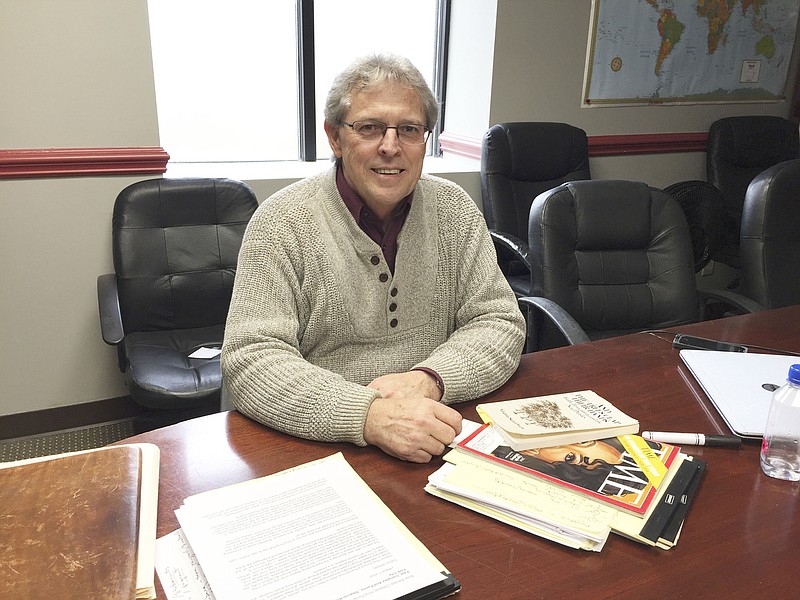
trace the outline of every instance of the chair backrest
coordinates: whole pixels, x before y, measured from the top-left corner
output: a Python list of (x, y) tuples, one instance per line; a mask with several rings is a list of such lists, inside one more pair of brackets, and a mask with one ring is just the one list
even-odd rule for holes
[(692, 249), (687, 223), (680, 206), (669, 194), (640, 182), (613, 180), (590, 180), (566, 183), (537, 197), (532, 204), (529, 221), (529, 235), (532, 295), (545, 297), (559, 304), (581, 325), (592, 340), (647, 329), (663, 328), (698, 320), (698, 298), (694, 274)]
[(481, 166), (481, 184), (483, 213), (489, 228), (513, 235), (522, 240), (526, 240), (528, 216), (531, 204), (537, 195), (567, 181), (590, 179), (587, 136), (584, 130), (565, 123), (541, 122), (510, 122), (493, 125), (486, 133), (482, 143)]
[(118, 282), (120, 308), (125, 332), (183, 329), (224, 324), (230, 302), (238, 255), (245, 227), (257, 206), (256, 194), (245, 184), (233, 179), (153, 179), (134, 183), (120, 192), (114, 205), (112, 228), (113, 259)]
[(741, 263), (742, 293), (770, 309), (800, 303), (800, 278), (797, 273), (800, 262), (800, 158), (777, 164), (761, 172), (749, 185), (745, 198), (742, 220), (740, 249)]
[(743, 204), (748, 185), (763, 170), (780, 162), (800, 157), (800, 138), (797, 125), (786, 119), (777, 116), (755, 115), (722, 118), (711, 124), (708, 134), (706, 170), (707, 181), (719, 189), (724, 199), (725, 222), (723, 244), (713, 259), (739, 268), (739, 237)]

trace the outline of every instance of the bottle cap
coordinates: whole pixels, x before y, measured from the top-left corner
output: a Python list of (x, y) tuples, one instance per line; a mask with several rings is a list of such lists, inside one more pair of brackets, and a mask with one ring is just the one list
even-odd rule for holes
[(796, 385), (800, 385), (800, 364), (794, 364), (790, 366), (788, 374), (788, 381)]

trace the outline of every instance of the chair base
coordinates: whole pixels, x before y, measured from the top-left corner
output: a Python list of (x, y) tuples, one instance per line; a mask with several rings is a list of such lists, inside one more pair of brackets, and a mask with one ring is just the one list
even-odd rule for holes
[(133, 427), (136, 435), (172, 425), (195, 418), (220, 412), (219, 396), (214, 395), (209, 401), (184, 409), (157, 409), (140, 405), (137, 406), (137, 411), (133, 419)]

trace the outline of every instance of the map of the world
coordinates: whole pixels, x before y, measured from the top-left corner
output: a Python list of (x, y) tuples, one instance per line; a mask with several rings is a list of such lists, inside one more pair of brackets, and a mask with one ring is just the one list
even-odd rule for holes
[(584, 103), (588, 105), (631, 103), (720, 102), (776, 100), (782, 99), (795, 38), (800, 0), (594, 0), (586, 72)]

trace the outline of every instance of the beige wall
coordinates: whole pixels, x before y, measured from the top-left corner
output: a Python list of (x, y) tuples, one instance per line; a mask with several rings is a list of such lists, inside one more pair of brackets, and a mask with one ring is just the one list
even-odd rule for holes
[[(0, 383), (0, 415), (16, 413), (125, 395), (126, 391), (116, 365), (115, 350), (101, 342), (97, 313), (96, 276), (111, 270), (110, 239), (111, 206), (118, 191), (138, 178), (133, 177), (85, 177), (35, 180), (0, 180)], [(159, 142), (145, 0), (69, 0), (0, 0), (0, 148), (116, 147), (159, 146)]]
[(95, 147), (158, 146), (158, 135), (152, 65), (149, 53), (149, 33), (145, 0), (120, 0), (113, 2), (98, 0), (24, 0), (0, 0), (0, 113), (2, 120), (0, 131), (0, 148)]
[[(111, 210), (116, 193), (137, 177), (90, 177), (0, 181), (0, 406), (0, 416), (125, 395), (114, 349), (102, 343), (98, 324), (95, 286), (97, 274), (111, 271), (110, 240)], [(159, 146), (145, 0), (0, 0), (0, 148)], [(593, 135), (660, 132), (705, 131), (714, 119), (737, 113), (789, 114), (787, 104), (581, 109), (580, 98), (591, 0), (453, 0), (454, 14), (462, 24), (467, 13), (482, 13), (475, 32), (454, 31), (450, 67), (459, 84), (452, 83), (452, 122), (462, 134), (478, 137), (491, 123), (506, 120), (552, 120), (572, 122)], [(603, 178), (638, 178), (660, 187), (681, 179), (704, 178), (704, 153), (592, 159), (593, 175)], [(262, 199), (292, 180), (291, 176), (269, 179), (243, 177)], [(478, 168), (449, 175), (479, 200)], [(476, 64), (476, 47), (495, 53)], [(496, 8), (496, 30), (491, 24)]]

